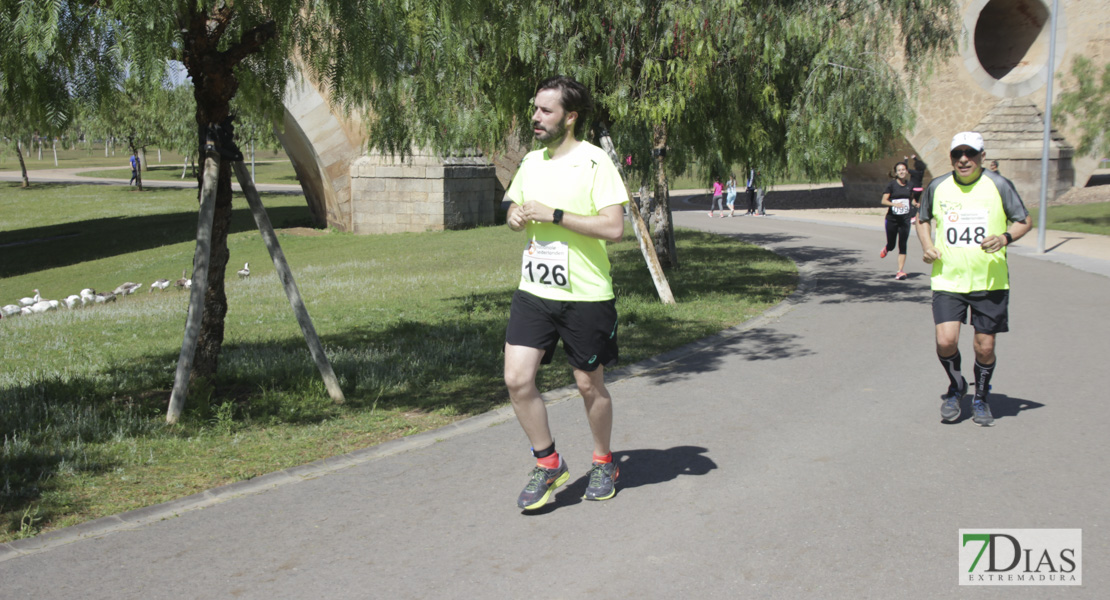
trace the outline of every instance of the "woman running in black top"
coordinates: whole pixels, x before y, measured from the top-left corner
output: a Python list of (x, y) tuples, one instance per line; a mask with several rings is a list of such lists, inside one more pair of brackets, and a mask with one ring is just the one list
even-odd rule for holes
[(918, 202), (913, 197), (913, 189), (910, 184), (908, 165), (904, 162), (900, 162), (895, 165), (895, 179), (888, 184), (881, 199), (881, 204), (888, 207), (885, 222), (887, 242), (880, 252), (880, 257), (884, 258), (890, 251), (894, 250), (897, 241), (898, 253), (898, 270), (894, 279), (903, 280), (908, 277), (904, 270), (907, 252), (907, 243), (910, 230), (911, 206), (917, 206)]

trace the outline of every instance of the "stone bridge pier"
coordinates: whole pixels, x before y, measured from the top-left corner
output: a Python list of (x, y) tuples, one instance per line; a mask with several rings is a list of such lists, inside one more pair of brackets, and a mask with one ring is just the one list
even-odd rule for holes
[[(974, 130), (983, 133), (987, 160), (999, 160), (1001, 173), (1012, 181), (1028, 207), (1039, 203), (1041, 189), (1041, 160), (1043, 149), (1043, 121), (1049, 73), (1050, 12), (1052, 0), (962, 0), (963, 34), (958, 55), (939, 68), (919, 93), (915, 130), (907, 133), (888, 158), (847, 167), (842, 174), (847, 201), (855, 206), (876, 206), (898, 160), (915, 153), (929, 165), (925, 181), (952, 169), (948, 155), (950, 138), (959, 131)], [(1059, 0), (1056, 41), (1054, 97), (1061, 93), (1060, 75), (1068, 73), (1075, 56), (1088, 56), (1100, 69), (1110, 60), (1110, 0)], [(1085, 186), (1098, 165), (1098, 158), (1077, 155), (1070, 140), (1079, 138), (1072, 119), (1067, 126), (1051, 135), (1047, 197), (1050, 201), (1075, 186)]]
[(418, 150), (404, 160), (367, 152), (365, 127), (359, 121), (334, 112), (326, 98), (313, 83), (304, 78), (291, 83), (287, 89), (283, 127), (278, 137), (294, 166), (316, 224), (348, 232), (364, 234), (410, 232), (464, 228), (494, 223), (499, 187), (494, 165), (479, 153), (462, 156), (442, 157)]

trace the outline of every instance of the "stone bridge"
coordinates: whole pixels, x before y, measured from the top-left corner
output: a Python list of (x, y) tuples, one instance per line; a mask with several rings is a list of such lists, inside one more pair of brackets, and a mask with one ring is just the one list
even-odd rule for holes
[[(1039, 204), (1044, 131), (1043, 118), (1049, 73), (1050, 15), (1052, 0), (962, 0), (961, 7), (964, 29), (958, 55), (931, 76), (918, 99), (916, 125), (888, 158), (871, 163), (849, 166), (842, 175), (847, 201), (856, 205), (877, 205), (883, 189), (891, 178), (894, 162), (915, 153), (931, 167), (925, 179), (951, 170), (948, 149), (953, 133), (972, 129), (983, 133), (987, 160), (999, 160), (1001, 174), (1012, 180), (1027, 206)], [(1060, 76), (1069, 72), (1074, 57), (1087, 56), (1101, 69), (1110, 59), (1110, 0), (1059, 0), (1056, 41), (1054, 97), (1061, 92)], [(1069, 140), (1079, 138), (1072, 119), (1067, 126), (1051, 135), (1047, 197), (1050, 201), (1075, 186), (1085, 186), (1098, 166), (1098, 158), (1077, 155)]]
[[(887, 159), (846, 167), (842, 176), (848, 206), (876, 206), (896, 161), (915, 153), (931, 167), (926, 179), (949, 170), (948, 143), (955, 131), (978, 130), (984, 134), (988, 159), (1000, 160), (1002, 173), (1013, 181), (1028, 206), (1040, 202), (1043, 113), (1049, 69), (1050, 0), (962, 0), (964, 32), (958, 54), (931, 77), (919, 95), (915, 130), (907, 132)], [(478, 155), (445, 159), (420, 152), (404, 162), (367, 152), (363, 125), (333, 112), (322, 93), (305, 80), (289, 86), (283, 132), (278, 136), (292, 160), (317, 223), (356, 233), (383, 233), (450, 229), (494, 222), (496, 205), (524, 150), (490, 160)], [(1110, 0), (1059, 0), (1055, 62), (1057, 74), (1068, 71), (1075, 56), (1088, 56), (1101, 68), (1110, 58)], [(1098, 165), (1095, 157), (1077, 156), (1069, 140), (1078, 136), (1071, 124), (1052, 135), (1048, 196), (1050, 200), (1076, 186), (1084, 186)]]

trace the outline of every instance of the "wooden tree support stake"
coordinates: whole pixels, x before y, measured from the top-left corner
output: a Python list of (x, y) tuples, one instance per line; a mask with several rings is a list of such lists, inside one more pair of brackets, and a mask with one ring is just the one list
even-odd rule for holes
[(337, 404), (345, 401), (337, 378), (327, 357), (300, 293), (292, 273), (256, 188), (243, 161), (233, 161), (232, 167), (243, 192), (247, 198), (252, 214), (273, 261), (275, 268), (289, 300), (313, 358), (321, 374), (330, 397)]
[(210, 144), (206, 153), (205, 164), (197, 231), (197, 242), (193, 264), (192, 283), (190, 289), (190, 301), (183, 344), (179, 358), (167, 414), (167, 424), (173, 424), (177, 422), (183, 410), (204, 310), (204, 301), (208, 286), (208, 276), (220, 157)]
[[(628, 197), (629, 212), (640, 248), (662, 303), (672, 305), (676, 303), (655, 251), (650, 232), (642, 218), (638, 207), (633, 198), (626, 180), (625, 186)], [(624, 180), (624, 173), (613, 143), (607, 131), (603, 131), (600, 137), (602, 147), (609, 155)]]

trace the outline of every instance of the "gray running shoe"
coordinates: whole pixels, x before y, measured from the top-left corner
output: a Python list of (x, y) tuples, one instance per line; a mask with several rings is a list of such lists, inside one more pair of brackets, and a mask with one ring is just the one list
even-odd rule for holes
[(589, 482), (584, 494), (583, 499), (597, 501), (611, 499), (615, 494), (615, 484), (619, 476), (619, 468), (614, 461), (607, 463), (593, 463), (592, 467), (588, 473), (589, 478)]
[(994, 418), (991, 412), (988, 404), (984, 401), (973, 401), (972, 408), (973, 414), (972, 421), (982, 427), (988, 427), (994, 425)]
[(537, 465), (529, 474), (530, 480), (520, 494), (517, 503), (522, 510), (534, 510), (540, 508), (546, 504), (555, 490), (569, 479), (569, 471), (566, 463), (560, 456), (560, 466), (555, 469), (545, 469)]
[(942, 420), (948, 422), (952, 422), (959, 418), (961, 413), (960, 402), (966, 393), (968, 385), (966, 379), (962, 378), (962, 386), (958, 389), (949, 388), (948, 392), (942, 396), (943, 402), (941, 410)]

